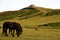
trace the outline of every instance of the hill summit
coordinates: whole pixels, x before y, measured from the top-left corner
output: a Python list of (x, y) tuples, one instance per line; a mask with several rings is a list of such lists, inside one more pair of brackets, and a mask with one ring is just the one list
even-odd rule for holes
[(29, 5), (29, 6), (22, 9), (20, 10), (25, 10), (32, 9), (32, 10), (37, 8), (37, 5), (36, 7), (33, 3), (32, 5)]
[(28, 7), (34, 8), (37, 7), (33, 4)]

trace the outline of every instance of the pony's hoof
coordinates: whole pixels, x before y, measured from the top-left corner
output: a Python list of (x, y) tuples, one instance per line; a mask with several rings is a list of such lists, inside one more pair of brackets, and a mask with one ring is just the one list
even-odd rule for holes
[(14, 37), (14, 35), (11, 36)]
[(19, 35), (16, 36), (19, 37)]

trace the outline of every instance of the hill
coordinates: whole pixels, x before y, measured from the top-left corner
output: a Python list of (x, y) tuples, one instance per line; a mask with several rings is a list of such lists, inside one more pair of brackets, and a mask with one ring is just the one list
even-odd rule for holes
[[(60, 9), (51, 9), (40, 7), (38, 7), (34, 5), (30, 5), (29, 7), (26, 7), (20, 10), (14, 11), (9, 11), (1, 12), (0, 15), (0, 20), (2, 21), (3, 20), (12, 19), (16, 17), (20, 17), (20, 19), (26, 19), (34, 16), (39, 16), (37, 15), (42, 16), (51, 16), (60, 14)], [(21, 18), (21, 17), (22, 17), (23, 18)]]
[(0, 15), (0, 21), (3, 21), (8, 20), (20, 22), (22, 25), (37, 25), (50, 23), (60, 22), (60, 9), (52, 9), (40, 7), (38, 7), (34, 5), (30, 5), (30, 6), (24, 8), (20, 10), (14, 11), (9, 11), (1, 12)]

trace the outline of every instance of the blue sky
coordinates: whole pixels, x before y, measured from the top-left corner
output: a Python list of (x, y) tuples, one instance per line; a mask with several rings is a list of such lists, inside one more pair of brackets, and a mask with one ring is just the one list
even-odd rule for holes
[(43, 7), (56, 9), (60, 9), (60, 0), (0, 0), (0, 12), (5, 11), (14, 10), (18, 10), (28, 6), (32, 4), (36, 5), (37, 6)]

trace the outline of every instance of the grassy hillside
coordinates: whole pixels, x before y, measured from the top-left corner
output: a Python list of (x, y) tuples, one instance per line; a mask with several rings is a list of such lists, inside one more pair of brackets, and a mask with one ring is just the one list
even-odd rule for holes
[(15, 18), (16, 17), (20, 17), (20, 19), (25, 19), (37, 16), (41, 16), (42, 17), (47, 16), (51, 16), (60, 14), (60, 9), (51, 9), (40, 7), (38, 7), (33, 5), (29, 5), (31, 6), (24, 8), (20, 10), (14, 11), (7, 11), (0, 13), (0, 21), (11, 19)]
[(0, 15), (0, 24), (1, 26), (3, 22), (6, 21), (14, 21), (19, 23), (24, 26), (27, 26), (25, 25), (29, 26), (36, 25), (40, 25), (50, 23), (60, 22), (60, 9), (52, 9), (40, 7), (38, 7), (34, 5), (30, 5), (29, 7), (26, 7), (20, 10), (14, 11), (9, 11), (1, 12)]

